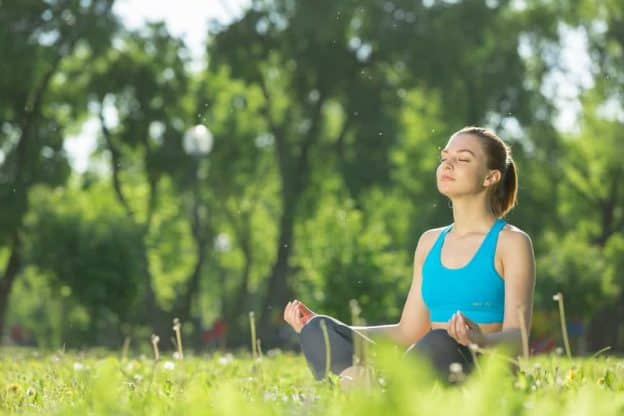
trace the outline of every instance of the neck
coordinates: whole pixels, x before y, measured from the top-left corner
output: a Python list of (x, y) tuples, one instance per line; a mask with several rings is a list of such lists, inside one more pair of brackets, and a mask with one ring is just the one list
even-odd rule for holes
[(488, 203), (485, 198), (477, 196), (467, 197), (456, 198), (452, 200), (453, 216), (454, 223), (452, 231), (458, 235), (464, 235), (475, 232), (481, 233), (485, 233), (489, 230), (493, 223), (497, 218), (491, 211)]

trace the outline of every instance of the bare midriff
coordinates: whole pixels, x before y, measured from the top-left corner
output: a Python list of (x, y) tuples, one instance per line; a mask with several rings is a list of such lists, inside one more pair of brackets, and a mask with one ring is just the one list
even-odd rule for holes
[[(502, 330), (502, 323), (489, 323), (485, 324), (478, 324), (483, 334), (499, 332)], [(430, 324), (432, 329), (444, 329), (446, 330), (448, 326), (448, 322), (434, 322)]]

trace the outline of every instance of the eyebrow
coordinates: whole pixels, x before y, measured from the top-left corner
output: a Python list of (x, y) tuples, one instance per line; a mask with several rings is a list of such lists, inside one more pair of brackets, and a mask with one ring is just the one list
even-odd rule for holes
[[(470, 154), (474, 157), (476, 157), (475, 153), (469, 149), (460, 149), (456, 151), (456, 153), (465, 152), (471, 153)], [(442, 153), (448, 153), (448, 150), (443, 149), (441, 152)]]

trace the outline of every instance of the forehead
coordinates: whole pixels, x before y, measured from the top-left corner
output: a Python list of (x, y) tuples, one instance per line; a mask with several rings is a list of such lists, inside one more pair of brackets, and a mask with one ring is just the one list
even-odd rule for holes
[(442, 151), (455, 152), (465, 149), (472, 151), (472, 153), (478, 156), (483, 154), (482, 148), (478, 138), (473, 135), (469, 134), (458, 134), (451, 137)]

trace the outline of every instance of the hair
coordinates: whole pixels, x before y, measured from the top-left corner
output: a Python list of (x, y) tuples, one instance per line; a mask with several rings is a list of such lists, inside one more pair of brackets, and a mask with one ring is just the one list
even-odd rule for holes
[(453, 136), (461, 134), (468, 134), (478, 138), (486, 155), (488, 169), (499, 170), (502, 175), (501, 180), (493, 186), (489, 194), (490, 207), (495, 215), (500, 218), (505, 216), (517, 203), (517, 196), (518, 182), (517, 169), (511, 153), (511, 148), (498, 136), (492, 131), (486, 128), (473, 126), (469, 126), (461, 129), (454, 133)]

